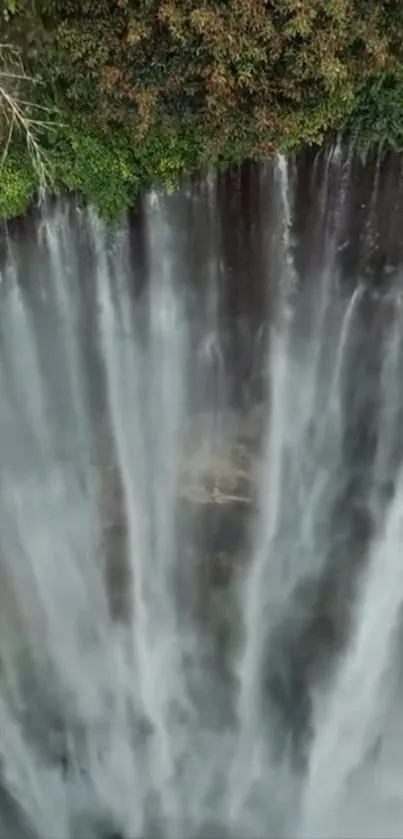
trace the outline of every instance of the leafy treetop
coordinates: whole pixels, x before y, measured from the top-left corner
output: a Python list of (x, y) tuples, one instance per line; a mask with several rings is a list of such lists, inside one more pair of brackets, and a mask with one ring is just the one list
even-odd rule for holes
[(57, 126), (42, 138), (46, 152), (54, 161), (56, 180), (99, 202), (99, 192), (107, 193), (106, 177), (101, 189), (103, 159), (122, 187), (122, 203), (132, 200), (133, 190), (157, 177), (172, 183), (181, 172), (211, 162), (229, 166), (231, 162), (297, 148), (303, 143), (320, 143), (329, 132), (347, 131), (360, 135), (363, 145), (385, 141), (401, 147), (403, 138), (403, 7), (401, 0), (275, 0), (115, 0), (9, 0), (3, 6), (2, 39), (21, 49), (27, 72), (41, 82), (37, 89), (42, 106), (58, 109)]

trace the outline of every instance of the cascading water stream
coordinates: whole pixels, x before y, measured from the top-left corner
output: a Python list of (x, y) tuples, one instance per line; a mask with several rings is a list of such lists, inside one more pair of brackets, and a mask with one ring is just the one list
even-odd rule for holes
[(266, 746), (262, 733), (261, 704), (261, 677), (266, 631), (265, 620), (273, 619), (283, 571), (279, 564), (272, 561), (274, 541), (278, 531), (282, 502), (282, 486), (286, 425), (288, 417), (288, 352), (291, 311), (289, 299), (296, 281), (291, 250), (291, 203), (287, 161), (280, 156), (275, 172), (279, 189), (279, 215), (280, 221), (279, 242), (280, 260), (279, 293), (270, 340), (269, 369), (270, 394), (269, 403), (271, 407), (269, 424), (267, 429), (261, 481), (260, 502), (262, 512), (253, 561), (245, 592), (245, 648), (239, 664), (239, 690), (238, 711), (240, 732), (235, 754), (230, 790), (229, 810), (232, 823), (242, 823), (242, 811), (245, 804), (254, 807), (248, 800), (269, 770)]
[[(401, 547), (403, 535), (402, 500), (402, 477), (400, 474), (394, 498), (386, 517), (385, 524), (373, 546), (357, 609), (355, 634), (341, 663), (338, 675), (331, 689), (328, 706), (321, 709), (323, 717), (317, 720), (318, 731), (311, 754), (307, 784), (304, 793), (305, 809), (302, 835), (312, 837), (329, 837), (341, 833), (346, 836), (342, 810), (349, 805), (349, 785), (352, 785), (354, 770), (359, 770), (378, 738), (388, 696), (388, 680), (395, 652), (395, 641), (403, 599), (403, 573), (401, 559)], [(355, 815), (358, 823), (348, 829), (354, 835), (382, 835), (385, 826), (370, 821), (366, 812)], [(368, 801), (372, 819), (377, 817)]]
[[(44, 207), (30, 222), (30, 236), (10, 231), (4, 239), (0, 297), (0, 835), (6, 839), (152, 839), (239, 839), (243, 836), (268, 837), (399, 836), (403, 807), (399, 786), (403, 764), (396, 742), (400, 735), (401, 675), (398, 666), (402, 603), (402, 399), (400, 385), (403, 348), (399, 273), (377, 297), (361, 271), (342, 276), (353, 193), (357, 188), (355, 154), (338, 147), (317, 160), (309, 179), (314, 225), (298, 240), (300, 162), (283, 159), (254, 171), (260, 216), (255, 218), (251, 194), (238, 178), (233, 206), (215, 174), (174, 197), (155, 191), (146, 196), (136, 218), (111, 229), (91, 210), (80, 210), (62, 201)], [(363, 224), (362, 241), (379, 243), (377, 202), (382, 199), (384, 159), (378, 156), (372, 202)], [(250, 274), (225, 271), (231, 260), (226, 214), (233, 212), (234, 234), (250, 247)], [(254, 276), (257, 310), (240, 313), (234, 304), (233, 273), (240, 287)], [(256, 390), (231, 385), (252, 367)], [(302, 248), (318, 248), (312, 259), (299, 259)], [(270, 230), (258, 231), (260, 219), (270, 218)]]

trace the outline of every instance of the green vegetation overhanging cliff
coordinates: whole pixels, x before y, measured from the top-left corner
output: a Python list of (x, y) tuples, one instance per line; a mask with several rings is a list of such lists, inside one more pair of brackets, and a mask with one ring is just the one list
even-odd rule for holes
[(133, 203), (137, 190), (159, 180), (172, 189), (183, 174), (210, 164), (225, 167), (245, 159), (267, 157), (277, 151), (291, 151), (306, 143), (321, 143), (328, 134), (342, 133), (356, 138), (362, 151), (377, 143), (403, 148), (403, 2), (397, 0), (191, 0), (3, 0), (0, 28), (0, 217), (6, 218), (23, 212), (41, 186), (74, 191), (83, 199), (95, 203), (105, 215), (116, 217)]

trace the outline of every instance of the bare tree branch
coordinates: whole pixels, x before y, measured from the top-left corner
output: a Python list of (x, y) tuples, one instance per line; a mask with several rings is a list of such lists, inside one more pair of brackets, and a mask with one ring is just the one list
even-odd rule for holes
[(41, 131), (55, 126), (51, 120), (38, 118), (40, 112), (50, 114), (50, 109), (20, 95), (22, 86), (25, 92), (26, 85), (35, 85), (39, 83), (25, 72), (18, 50), (11, 45), (0, 43), (0, 66), (4, 69), (0, 69), (0, 116), (3, 126), (5, 136), (3, 148), (0, 154), (0, 172), (6, 163), (14, 133), (18, 130), (25, 138), (28, 152), (34, 170), (38, 179), (39, 192), (42, 196), (52, 179), (50, 162), (42, 146), (40, 139)]

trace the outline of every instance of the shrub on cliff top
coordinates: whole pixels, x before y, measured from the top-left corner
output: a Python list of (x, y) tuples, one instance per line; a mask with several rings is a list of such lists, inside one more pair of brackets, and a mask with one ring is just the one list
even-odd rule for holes
[[(403, 65), (403, 10), (399, 0), (231, 0), (145, 0), (97, 0), (7, 0), (2, 37), (20, 49), (27, 72), (42, 82), (37, 90), (40, 104), (60, 110), (60, 128), (41, 134), (42, 146), (51, 163), (56, 185), (75, 190), (113, 216), (129, 205), (138, 187), (160, 179), (172, 187), (183, 173), (210, 162), (229, 166), (232, 162), (296, 148), (303, 143), (320, 143), (328, 132), (348, 127), (349, 133), (363, 132), (368, 144), (381, 138), (400, 145), (402, 110), (399, 88)], [(7, 201), (3, 194), (0, 204), (7, 215)]]

